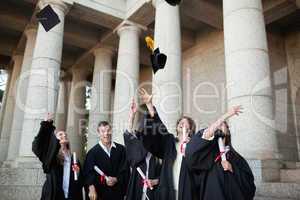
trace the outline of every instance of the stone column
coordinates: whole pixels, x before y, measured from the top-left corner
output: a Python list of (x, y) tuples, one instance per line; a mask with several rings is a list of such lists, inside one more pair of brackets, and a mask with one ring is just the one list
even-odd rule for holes
[[(3, 95), (1, 104), (0, 117), (0, 127), (1, 127), (0, 129), (2, 129), (4, 114), (5, 116), (5, 109), (8, 95), (9, 87), (11, 80), (11, 73), (12, 73), (11, 69), (6, 69), (7, 75), (6, 87)], [(0, 135), (1, 137), (1, 132)]]
[(20, 77), (18, 81), (16, 93), (16, 105), (14, 113), (14, 117), (12, 121), (11, 135), (9, 143), (9, 147), (8, 151), (7, 160), (14, 160), (17, 156), (20, 144), (20, 139), (24, 117), (25, 99), (26, 101), (27, 96), (28, 84), (32, 62), (33, 53), (36, 39), (37, 32), (37, 28), (32, 27), (29, 29), (25, 30), (26, 40), (27, 38), (26, 44), (22, 66)]
[(128, 25), (124, 24), (126, 25), (121, 26), (117, 31), (120, 38), (119, 40), (118, 59), (117, 63), (116, 80), (115, 88), (113, 122), (113, 138), (116, 142), (123, 143), (123, 133), (127, 126), (128, 116), (131, 100), (134, 97), (136, 97), (136, 91), (139, 80), (139, 36), (141, 32), (140, 28), (134, 25)]
[(66, 77), (61, 77), (60, 80), (59, 89), (57, 106), (56, 110), (55, 121), (55, 125), (57, 130), (66, 130), (66, 126), (68, 109), (68, 88), (67, 84), (68, 78)]
[(39, 129), (41, 120), (46, 116), (48, 112), (55, 113), (56, 103), (57, 101), (59, 77), (62, 53), (64, 26), (64, 18), (68, 8), (66, 4), (59, 0), (43, 0), (39, 2), (42, 9), (46, 4), (50, 4), (60, 18), (60, 23), (48, 32), (45, 31), (43, 27), (39, 24), (35, 47), (33, 56), (31, 72), (29, 78), (29, 83), (25, 108), (24, 120), (22, 128), (19, 155), (20, 160), (32, 160), (33, 156), (31, 145), (33, 140)]
[(153, 77), (153, 83), (154, 103), (163, 121), (171, 132), (175, 133), (175, 126), (176, 122), (181, 115), (182, 111), (182, 72), (181, 37), (179, 6), (171, 6), (164, 0), (153, 0), (153, 3), (156, 9), (155, 24), (155, 34), (154, 38), (155, 42), (155, 48), (159, 47), (161, 52), (167, 55), (167, 62), (165, 67), (163, 70), (159, 70)]
[(92, 90), (91, 103), (91, 107), (89, 115), (88, 149), (92, 148), (99, 140), (96, 130), (97, 130), (97, 126), (100, 121), (110, 121), (110, 115), (111, 109), (110, 105), (111, 101), (111, 96), (112, 90), (111, 92), (112, 74), (112, 60), (114, 52), (111, 47), (102, 47), (94, 51), (95, 60), (93, 76)]
[[(279, 179), (278, 167), (276, 160), (279, 157), (278, 152), (277, 141), (275, 133), (273, 103), (269, 57), (265, 25), (261, 0), (243, 0), (237, 1), (227, 0), (223, 0), (224, 27), (225, 47), (226, 70), (228, 106), (241, 105), (245, 108), (244, 113), (238, 117), (232, 119), (230, 124), (232, 128), (232, 140), (233, 144), (242, 155), (248, 159), (255, 160), (251, 165), (259, 171), (253, 170), (258, 175), (257, 180), (261, 179), (266, 180), (275, 180)], [(267, 162), (262, 162), (265, 160), (270, 160)], [(269, 176), (264, 176), (267, 172)]]
[(18, 78), (20, 74), (23, 59), (23, 55), (14, 55), (13, 58), (14, 63), (12, 71), (11, 80), (9, 86), (7, 87), (8, 91), (7, 102), (5, 108), (5, 114), (3, 120), (3, 124), (1, 132), (0, 145), (0, 162), (4, 161), (6, 159), (8, 150), (9, 140), (11, 132), (12, 121), (14, 116), (15, 104), (15, 97), (16, 83)]
[(82, 127), (83, 121), (81, 120), (85, 120), (86, 111), (85, 106), (85, 98), (86, 88), (85, 88), (87, 84), (86, 80), (88, 73), (87, 68), (72, 68), (72, 81), (70, 94), (69, 101), (68, 111), (67, 126), (66, 131), (68, 135), (70, 141), (71, 149), (77, 153), (79, 159), (82, 160), (84, 151), (83, 146), (84, 142), (83, 141)]

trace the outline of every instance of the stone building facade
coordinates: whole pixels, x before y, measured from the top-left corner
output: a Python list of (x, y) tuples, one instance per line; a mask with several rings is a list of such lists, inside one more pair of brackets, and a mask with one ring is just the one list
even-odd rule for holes
[[(242, 115), (231, 120), (230, 123), (234, 146), (249, 162), (255, 174), (257, 189), (256, 200), (300, 200), (300, 194), (300, 9), (300, 0), (183, 0), (180, 6), (170, 6), (163, 0), (5, 0), (0, 2), (0, 66), (8, 71), (9, 77), (0, 113), (0, 192), (1, 200), (39, 200), (40, 191), (44, 178), (40, 164), (31, 152), (31, 143), (38, 130), (40, 122), (48, 112), (55, 113), (56, 129), (68, 131), (72, 148), (82, 160), (86, 151), (97, 142), (96, 125), (100, 120), (107, 120), (113, 124), (115, 141), (122, 143), (122, 132), (126, 126), (130, 100), (137, 97), (136, 90), (142, 86), (154, 93), (154, 102), (169, 130), (173, 131), (175, 122), (182, 114), (191, 116), (196, 120), (198, 128), (205, 127), (233, 105), (242, 105), (245, 109)], [(147, 35), (154, 36), (156, 46), (169, 57), (165, 69), (158, 71), (153, 77), (149, 56), (151, 52), (147, 49), (144, 40)], [(35, 13), (49, 3), (54, 9), (62, 22), (47, 33), (36, 21)], [(86, 108), (87, 84), (92, 90), (88, 109)], [(88, 130), (86, 139), (83, 130)]]

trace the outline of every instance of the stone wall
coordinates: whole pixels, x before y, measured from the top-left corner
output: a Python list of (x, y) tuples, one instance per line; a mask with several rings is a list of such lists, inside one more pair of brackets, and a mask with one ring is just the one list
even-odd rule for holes
[(300, 155), (300, 101), (300, 49), (300, 32), (298, 31), (299, 32), (295, 32), (287, 33), (285, 36), (285, 45), (287, 60), (289, 74), (290, 80), (291, 99), (293, 103), (293, 108), (292, 106), (295, 125), (295, 132), (297, 137), (298, 149), (298, 155)]
[(184, 114), (190, 116), (196, 120), (197, 128), (205, 127), (223, 113), (225, 112), (227, 106), (226, 103), (226, 87), (225, 66), (224, 49), (223, 32), (213, 32), (209, 33), (203, 33), (198, 35), (196, 45), (183, 53), (183, 67), (182, 71), (183, 75), (183, 96)]

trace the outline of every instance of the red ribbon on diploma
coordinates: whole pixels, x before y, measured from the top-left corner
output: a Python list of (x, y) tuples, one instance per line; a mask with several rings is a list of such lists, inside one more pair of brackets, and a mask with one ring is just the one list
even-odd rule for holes
[(104, 175), (100, 175), (99, 178), (100, 184), (104, 185), (106, 181), (106, 177), (105, 179), (106, 176)]
[(222, 156), (225, 152), (225, 151), (221, 152), (220, 152), (215, 159), (215, 162), (218, 162), (220, 160)]
[(185, 145), (188, 143), (185, 141), (181, 143), (180, 146), (180, 150), (181, 154), (185, 154)]

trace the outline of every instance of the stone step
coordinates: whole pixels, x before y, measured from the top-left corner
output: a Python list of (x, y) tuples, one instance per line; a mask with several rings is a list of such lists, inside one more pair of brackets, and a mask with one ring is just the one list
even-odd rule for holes
[(275, 183), (263, 183), (257, 184), (256, 199), (257, 200), (300, 200), (300, 184), (298, 183), (285, 183), (279, 182), (281, 183), (277, 183), (273, 182)]
[(282, 163), (282, 168), (285, 169), (300, 169), (300, 162), (298, 162), (286, 161)]
[(5, 185), (10, 186), (10, 185), (23, 186), (30, 185), (28, 186), (35, 185), (40, 186), (44, 183), (45, 177), (45, 176), (42, 169), (40, 168), (0, 168), (0, 184), (1, 186)]
[(40, 199), (42, 187), (33, 185), (31, 186), (20, 186), (12, 185), (14, 186), (4, 185), (0, 185), (0, 192), (1, 196), (0, 199), (3, 200), (36, 200)]
[(280, 176), (281, 182), (287, 182), (296, 183), (300, 183), (300, 169), (284, 169), (280, 170)]

